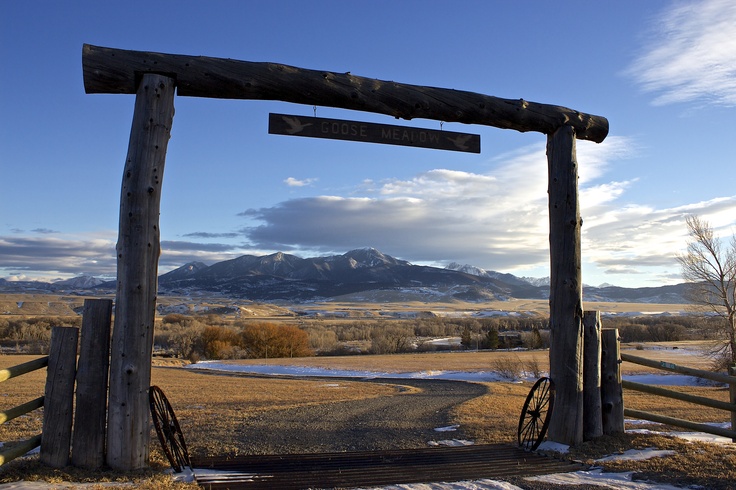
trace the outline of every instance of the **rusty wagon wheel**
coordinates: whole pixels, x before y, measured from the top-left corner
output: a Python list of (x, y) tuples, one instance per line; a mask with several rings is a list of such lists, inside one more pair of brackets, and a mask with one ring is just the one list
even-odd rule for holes
[(181, 472), (185, 466), (191, 467), (191, 463), (182, 432), (173, 410), (168, 400), (161, 389), (156, 386), (151, 386), (149, 390), (149, 402), (153, 423), (163, 450), (173, 469), (177, 473)]
[(542, 377), (534, 384), (529, 393), (524, 404), (518, 426), (518, 442), (520, 447), (529, 451), (533, 451), (537, 449), (544, 439), (549, 424), (551, 412), (553, 408), (555, 391), (554, 384), (550, 378), (546, 377)]

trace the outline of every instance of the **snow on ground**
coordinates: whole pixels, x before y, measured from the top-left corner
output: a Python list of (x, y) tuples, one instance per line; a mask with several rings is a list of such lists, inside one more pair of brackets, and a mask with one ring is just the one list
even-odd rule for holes
[[(718, 444), (731, 444), (732, 442), (731, 438), (700, 432), (669, 431), (665, 432), (646, 429), (627, 429), (628, 434), (629, 433), (654, 434), (675, 437), (693, 442), (702, 442)], [(709, 425), (730, 429), (731, 423), (714, 423)], [(641, 423), (645, 423), (649, 425), (662, 425), (644, 421), (635, 421)], [(625, 423), (629, 424), (630, 420), (626, 420)]]
[(231, 364), (214, 361), (205, 361), (185, 366), (189, 369), (212, 370), (250, 373), (265, 375), (311, 377), (328, 377), (370, 379), (434, 379), (481, 382), (494, 382), (506, 380), (497, 373), (490, 371), (455, 371), (431, 370), (412, 372), (387, 372), (356, 370), (341, 370), (316, 367), (238, 364)]
[(663, 457), (676, 454), (676, 452), (672, 450), (659, 450), (655, 448), (646, 448), (642, 450), (630, 449), (621, 454), (612, 455), (596, 460), (596, 462), (616, 461), (623, 460), (645, 460), (657, 457)]
[[(226, 371), (278, 376), (319, 377), (353, 378), (360, 379), (434, 379), (477, 382), (508, 382), (507, 378), (494, 371), (457, 371), (431, 370), (411, 372), (392, 372), (357, 370), (341, 370), (328, 368), (299, 366), (244, 364), (233, 364), (214, 361), (203, 361), (185, 366), (188, 369)], [(632, 374), (623, 375), (623, 379), (648, 384), (675, 386), (695, 386), (702, 385), (702, 381), (690, 376), (673, 374)], [(525, 377), (524, 380), (533, 381), (532, 377)]]
[(572, 473), (563, 473), (526, 478), (526, 480), (543, 482), (561, 485), (581, 485), (585, 484), (599, 486), (604, 488), (632, 490), (682, 490), (682, 488), (666, 484), (656, 484), (638, 481), (634, 482), (632, 478), (633, 472), (613, 473), (605, 473), (598, 469), (594, 469), (587, 471), (580, 471)]

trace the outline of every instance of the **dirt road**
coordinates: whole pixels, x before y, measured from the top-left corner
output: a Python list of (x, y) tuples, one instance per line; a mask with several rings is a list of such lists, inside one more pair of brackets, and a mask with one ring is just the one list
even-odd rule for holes
[[(338, 403), (308, 406), (292, 409), (271, 411), (247, 417), (235, 437), (246, 442), (250, 453), (259, 454), (346, 451), (427, 447), (428, 442), (449, 439), (464, 439), (462, 426), (455, 431), (434, 431), (435, 428), (447, 427), (450, 423), (449, 414), (453, 407), (487, 392), (486, 386), (466, 382), (431, 380), (402, 380), (395, 381), (406, 388), (399, 387), (399, 393), (394, 396)], [(365, 381), (387, 383), (392, 382), (384, 379), (379, 381)]]

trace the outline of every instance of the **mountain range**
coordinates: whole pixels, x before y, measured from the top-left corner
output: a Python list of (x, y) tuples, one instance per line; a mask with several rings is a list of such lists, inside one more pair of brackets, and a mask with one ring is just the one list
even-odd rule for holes
[[(511, 274), (488, 271), (474, 266), (452, 263), (445, 268), (418, 265), (386, 255), (373, 248), (350, 250), (346, 254), (307, 258), (303, 258), (280, 252), (264, 256), (247, 255), (209, 265), (199, 262), (192, 262), (159, 276), (159, 295), (187, 296), (208, 294), (261, 301), (286, 300), (295, 302), (328, 299), (358, 300), (374, 291), (391, 291), (398, 300), (450, 301), (454, 300), (474, 302), (512, 299), (545, 299), (549, 297), (549, 280), (517, 277)], [(685, 283), (679, 285), (644, 288), (600, 287), (584, 286), (584, 300), (589, 301), (668, 303), (687, 303), (684, 298)], [(0, 292), (45, 291), (80, 291), (89, 294), (115, 291), (116, 283), (85, 276), (55, 283), (5, 281), (0, 278)]]

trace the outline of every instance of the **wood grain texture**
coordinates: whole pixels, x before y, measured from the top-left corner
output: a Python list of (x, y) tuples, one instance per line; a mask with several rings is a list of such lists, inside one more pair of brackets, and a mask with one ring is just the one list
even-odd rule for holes
[(144, 74), (137, 93), (128, 151), (123, 176), (117, 249), (117, 291), (115, 307), (115, 322), (111, 347), (107, 445), (107, 464), (114, 469), (126, 471), (144, 468), (148, 462), (150, 436), (148, 394), (150, 379), (160, 240), (159, 221), (162, 184), (166, 152), (173, 122), (175, 83), (174, 79), (154, 74)]
[(48, 466), (59, 468), (68, 466), (72, 434), (73, 409), (78, 333), (78, 327), (52, 327), (48, 369), (44, 398), (44, 408), (40, 455), (40, 461)]
[(601, 383), (602, 413), (603, 431), (605, 435), (611, 435), (624, 433), (624, 408), (620, 356), (620, 347), (618, 329), (604, 329), (602, 331), (602, 359), (601, 368), (602, 372)]
[(574, 445), (582, 442), (583, 426), (583, 351), (581, 253), (581, 224), (577, 186), (578, 178), (574, 127), (566, 126), (549, 136), (547, 144), (550, 240), (550, 376), (555, 383), (556, 391), (555, 405), (551, 417), (548, 438), (561, 444)]
[(601, 324), (600, 311), (585, 311), (583, 317), (584, 340), (583, 349), (583, 439), (587, 441), (594, 439), (603, 435), (602, 422), (601, 379), (601, 357), (602, 353), (601, 334)]
[(77, 375), (76, 406), (71, 461), (73, 466), (91, 469), (101, 468), (105, 462), (105, 439), (107, 415), (107, 401), (112, 303), (111, 299), (85, 299), (84, 305)]

